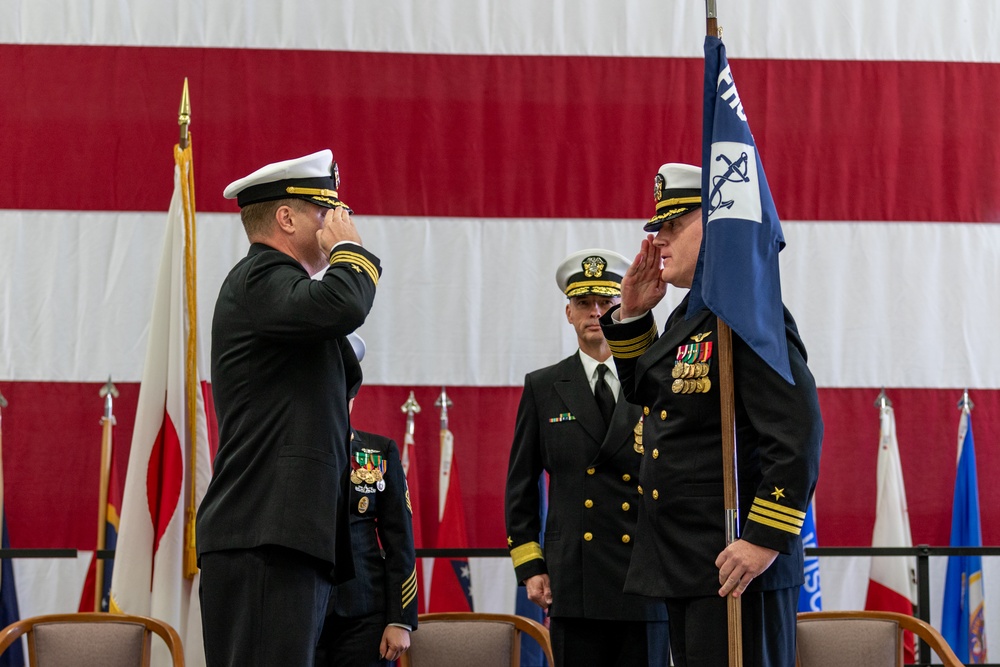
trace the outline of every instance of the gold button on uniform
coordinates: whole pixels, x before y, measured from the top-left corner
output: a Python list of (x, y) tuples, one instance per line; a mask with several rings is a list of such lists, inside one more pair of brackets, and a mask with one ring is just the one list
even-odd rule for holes
[(655, 500), (657, 500), (659, 496), (658, 491), (659, 490), (654, 489), (652, 492), (652, 498)]
[(641, 496), (643, 494), (643, 490), (641, 486), (641, 485), (636, 488), (638, 488), (638, 492)]
[(590, 541), (594, 538), (591, 532), (585, 532), (583, 537), (585, 541)]
[(665, 420), (667, 417), (667, 412), (666, 410), (662, 410), (660, 414), (660, 416), (661, 420)]
[(643, 414), (648, 416), (650, 413), (650, 409), (648, 406), (644, 406), (646, 407), (643, 407)]
[(592, 467), (591, 467), (586, 470), (586, 471), (588, 475), (594, 475), (596, 471), (596, 469)]
[(586, 508), (592, 508), (594, 503), (591, 499), (587, 499), (584, 504)]
[(628, 543), (629, 543), (631, 538), (630, 537), (628, 534), (626, 534), (622, 536), (622, 542), (627, 544)]
[(631, 478), (630, 474), (626, 473), (624, 475), (623, 473), (622, 480), (625, 482), (629, 482)]
[(658, 449), (653, 449), (652, 452), (652, 457), (653, 459), (657, 459), (659, 455)]
[(628, 511), (630, 508), (630, 504), (627, 502), (626, 502), (621, 505), (623, 511)]

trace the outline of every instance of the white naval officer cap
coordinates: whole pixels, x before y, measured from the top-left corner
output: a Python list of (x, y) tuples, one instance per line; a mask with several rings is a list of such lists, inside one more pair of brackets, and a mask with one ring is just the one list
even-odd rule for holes
[(302, 157), (268, 164), (248, 175), (229, 184), (224, 191), (224, 198), (235, 199), (241, 208), (254, 203), (291, 198), (301, 199), (326, 208), (344, 208), (351, 212), (350, 208), (339, 199), (338, 191), (340, 184), (339, 171), (331, 150), (325, 149)]
[[(359, 363), (363, 360), (366, 350), (366, 345), (363, 339), (357, 333), (353, 332), (346, 336)], [(363, 382), (363, 375), (358, 377), (354, 384), (348, 388), (347, 396), (350, 400), (358, 395)]]
[(664, 222), (681, 216), (700, 207), (702, 188), (700, 167), (679, 163), (668, 163), (661, 166), (655, 178), (654, 187), (655, 215), (643, 226), (646, 232), (657, 232)]
[(556, 272), (556, 281), (559, 288), (568, 297), (580, 296), (589, 294), (616, 297), (621, 295), (621, 281), (631, 263), (621, 254), (605, 249), (593, 248), (579, 251), (568, 256), (559, 265)]
[(359, 362), (363, 361), (366, 351), (366, 344), (362, 337), (355, 332), (353, 332), (347, 335), (347, 338), (350, 343), (353, 350), (358, 361)]

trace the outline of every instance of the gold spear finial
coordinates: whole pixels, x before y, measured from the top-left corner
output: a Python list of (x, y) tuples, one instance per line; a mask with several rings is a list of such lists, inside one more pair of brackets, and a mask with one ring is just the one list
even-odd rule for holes
[(191, 111), (189, 95), (188, 79), (185, 76), (183, 87), (182, 98), (180, 104), (178, 121), (180, 128), (180, 135), (179, 144), (182, 149), (186, 149), (188, 145), (189, 139), (188, 129), (191, 118)]
[(406, 414), (406, 433), (411, 436), (414, 434), (414, 416), (422, 410), (415, 398), (414, 391), (411, 390), (408, 398), (405, 403), (401, 406), (401, 411)]

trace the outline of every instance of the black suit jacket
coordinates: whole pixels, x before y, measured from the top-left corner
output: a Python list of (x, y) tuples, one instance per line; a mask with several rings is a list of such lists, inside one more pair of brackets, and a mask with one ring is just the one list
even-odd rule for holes
[[(643, 492), (637, 542), (625, 589), (657, 596), (680, 597), (716, 595), (720, 585), (714, 560), (726, 546), (721, 443), (721, 416), (717, 351), (718, 321), (707, 309), (686, 320), (687, 298), (669, 318), (665, 333), (657, 338), (653, 315), (625, 324), (613, 324), (610, 310), (600, 321), (615, 358), (625, 396), (644, 408), (644, 451), (640, 480)], [(746, 541), (780, 551), (776, 561), (751, 583), (749, 590), (773, 590), (803, 583), (803, 550), (799, 531), (817, 481), (823, 427), (814, 379), (806, 365), (806, 353), (791, 315), (785, 309), (785, 332), (795, 386), (788, 384), (734, 333), (733, 353), (740, 536)], [(677, 388), (674, 367), (684, 363), (685, 351), (690, 362), (693, 354), (708, 363), (707, 384)]]
[[(576, 353), (558, 364), (527, 374), (519, 407), (506, 484), (506, 521), (509, 545), (517, 579), (521, 582), (534, 575), (548, 572), (552, 589), (551, 616), (622, 620), (661, 620), (667, 618), (664, 604), (622, 593), (633, 546), (639, 497), (636, 487), (640, 459), (634, 433), (641, 411), (619, 397), (610, 426), (606, 429), (580, 358)], [(543, 551), (539, 543), (541, 534), (539, 477), (544, 469), (549, 473), (549, 501)]]
[(361, 368), (345, 336), (362, 325), (373, 303), (380, 270), (378, 259), (357, 244), (338, 245), (324, 278), (315, 281), (294, 258), (257, 242), (224, 280), (216, 305), (212, 333), (212, 377), (220, 440), (212, 479), (198, 512), (197, 543), (199, 552), (272, 545), (290, 547), (333, 564), (337, 580), (352, 574), (346, 502), (350, 424), (346, 391), (361, 377)]
[(417, 584), (412, 524), (412, 510), (398, 448), (393, 440), (383, 436), (356, 430), (351, 445), (352, 469), (364, 468), (368, 460), (378, 456), (384, 463), (384, 488), (379, 492), (377, 483), (370, 484), (363, 481), (350, 484), (350, 528), (354, 555), (355, 579), (335, 587), (329, 606), (329, 613), (342, 617), (359, 617), (385, 611), (386, 622), (417, 626)]

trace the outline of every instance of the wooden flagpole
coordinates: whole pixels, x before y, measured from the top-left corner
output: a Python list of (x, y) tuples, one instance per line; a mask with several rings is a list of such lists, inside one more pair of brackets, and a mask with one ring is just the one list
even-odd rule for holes
[[(104, 412), (100, 422), (102, 426), (102, 434), (100, 458), (100, 478), (97, 544), (96, 549), (100, 551), (106, 548), (107, 516), (107, 509), (112, 451), (112, 429), (116, 422), (113, 412), (113, 398), (117, 398), (119, 394), (109, 375), (108, 381), (99, 392), (99, 396), (104, 399)], [(95, 575), (94, 612), (102, 611), (104, 580), (104, 559), (95, 556)]]
[[(718, 337), (717, 341), (719, 356), (721, 423), (726, 541), (727, 546), (739, 538), (738, 474), (736, 464), (735, 409), (731, 327), (718, 317)], [(741, 598), (728, 594), (727, 600), (729, 667), (743, 667)], [(718, 26), (716, 0), (706, 0), (706, 35), (721, 37), (721, 30)], [(703, 170), (709, 165), (702, 165)]]

